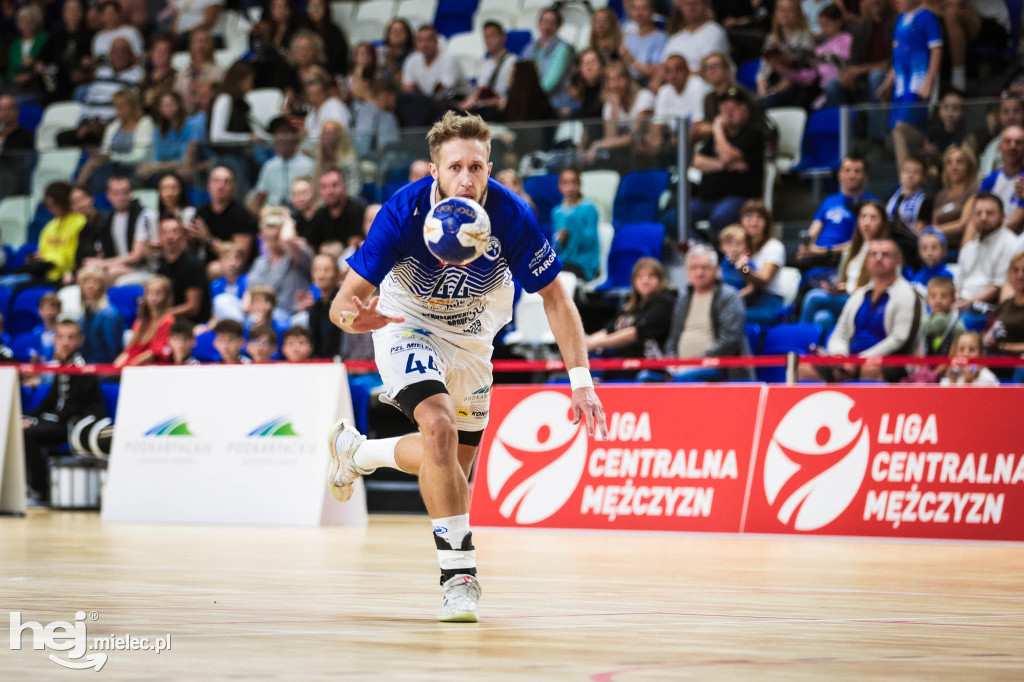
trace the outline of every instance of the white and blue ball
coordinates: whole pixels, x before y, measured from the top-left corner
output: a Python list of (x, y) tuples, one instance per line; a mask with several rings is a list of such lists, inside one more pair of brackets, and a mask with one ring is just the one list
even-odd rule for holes
[(427, 215), (424, 224), (424, 240), (430, 252), (444, 264), (453, 265), (467, 265), (476, 259), (487, 250), (490, 238), (490, 220), (483, 207), (471, 199), (460, 197), (449, 197), (436, 204)]

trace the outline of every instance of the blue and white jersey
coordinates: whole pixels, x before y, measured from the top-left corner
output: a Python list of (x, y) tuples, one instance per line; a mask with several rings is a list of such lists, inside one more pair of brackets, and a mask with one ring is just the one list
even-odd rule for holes
[(1015, 192), (1015, 181), (1020, 175), (1011, 177), (1006, 175), (1004, 169), (1000, 168), (987, 175), (983, 180), (979, 188), (979, 192), (988, 192), (996, 195), (1002, 200), (1005, 219), (1007, 221), (1011, 218), (1014, 211), (1018, 208), (1024, 206), (1024, 202), (1017, 198)]
[(942, 26), (933, 13), (923, 7), (899, 16), (893, 35), (892, 64), (895, 75), (895, 84), (893, 96), (897, 99), (906, 95), (918, 93), (923, 85), (929, 66), (931, 49), (942, 46)]
[(855, 212), (857, 206), (861, 201), (870, 200), (875, 201), (876, 197), (870, 193), (851, 197), (839, 192), (825, 198), (812, 220), (822, 222), (822, 228), (816, 239), (816, 245), (824, 247), (833, 247), (850, 241), (856, 228), (857, 216)]
[(427, 177), (400, 190), (387, 201), (375, 218), (365, 242), (347, 262), (357, 273), (380, 288), (379, 309), (386, 314), (404, 316), (408, 323), (422, 323), (423, 329), (467, 350), (490, 353), (493, 336), (512, 318), (513, 278), (528, 292), (536, 292), (554, 281), (562, 266), (550, 244), (542, 234), (532, 210), (520, 197), (492, 179), (488, 180), (487, 192), (483, 204), (491, 222), (491, 238), (485, 254), (466, 266), (443, 265), (429, 251), (422, 236), (425, 217), (435, 204), (436, 182)]

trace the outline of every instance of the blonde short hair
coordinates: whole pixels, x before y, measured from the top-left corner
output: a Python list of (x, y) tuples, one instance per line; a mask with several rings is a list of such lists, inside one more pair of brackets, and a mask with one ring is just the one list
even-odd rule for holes
[(438, 161), (440, 148), (446, 142), (453, 139), (479, 140), (485, 144), (489, 157), (491, 146), (491, 132), (488, 124), (478, 115), (472, 114), (466, 115), (458, 114), (452, 111), (447, 111), (440, 121), (436, 122), (428, 132), (427, 137), (431, 159), (436, 165)]
[(742, 242), (749, 248), (751, 247), (751, 241), (750, 236), (742, 226), (738, 224), (734, 224), (728, 226), (721, 231), (719, 235), (719, 243), (724, 244), (728, 242), (733, 242), (737, 241)]

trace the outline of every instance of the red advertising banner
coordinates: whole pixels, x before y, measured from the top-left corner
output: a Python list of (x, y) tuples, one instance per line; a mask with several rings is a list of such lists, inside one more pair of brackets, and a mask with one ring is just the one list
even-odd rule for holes
[(758, 385), (714, 386), (606, 386), (598, 389), (608, 420), (609, 440), (590, 439), (583, 424), (572, 425), (568, 390), (533, 386), (494, 388), (490, 423), (481, 446), (470, 513), (475, 526), (524, 526), (549, 528), (736, 532), (740, 525), (761, 398), (766, 388)]
[(1024, 432), (1019, 421), (1024, 399), (1023, 388), (851, 387), (772, 387), (765, 403), (755, 467), (742, 532), (998, 540), (1024, 540)]

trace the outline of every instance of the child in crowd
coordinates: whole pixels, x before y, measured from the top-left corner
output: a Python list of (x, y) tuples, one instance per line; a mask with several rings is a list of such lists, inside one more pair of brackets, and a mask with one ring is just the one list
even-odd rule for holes
[(242, 324), (234, 320), (219, 320), (214, 328), (214, 346), (220, 355), (222, 364), (246, 364), (251, 361), (240, 353), (245, 342)]
[(911, 277), (911, 282), (922, 294), (926, 294), (929, 283), (933, 278), (942, 277), (952, 280), (953, 276), (945, 264), (945, 259), (947, 252), (947, 242), (944, 234), (930, 226), (924, 229), (918, 239), (918, 253), (921, 263), (921, 268)]
[(926, 300), (930, 311), (922, 321), (922, 330), (924, 338), (924, 355), (948, 355), (956, 340), (964, 333), (965, 329), (957, 311), (953, 307), (956, 292), (952, 278), (945, 276), (937, 276), (928, 281)]
[(269, 325), (277, 327), (284, 327), (288, 325), (288, 314), (277, 308), (277, 295), (272, 287), (265, 285), (254, 285), (249, 289), (248, 311), (245, 322), (245, 329), (250, 329), (255, 326), (262, 325)]
[(113, 363), (117, 366), (131, 366), (167, 362), (171, 354), (169, 342), (169, 331), (175, 320), (174, 316), (168, 313), (173, 304), (173, 290), (171, 281), (165, 276), (157, 275), (146, 282), (137, 318), (132, 328), (130, 341), (124, 350)]
[[(741, 225), (735, 224), (723, 229), (719, 235), (720, 248), (723, 254), (721, 262), (721, 278), (723, 282), (737, 290), (741, 297), (753, 293), (753, 287), (748, 284), (735, 265), (739, 260), (745, 256), (749, 258), (751, 247), (750, 236)], [(753, 267), (752, 263), (748, 262), (748, 266)]]
[(586, 281), (594, 280), (600, 269), (600, 250), (598, 234), (599, 215), (596, 206), (588, 199), (582, 198), (580, 172), (575, 168), (563, 168), (559, 174), (558, 187), (564, 202), (552, 210), (551, 217), (556, 249), (565, 269)]
[(253, 363), (261, 363), (263, 364), (273, 362), (273, 356), (277, 348), (277, 335), (272, 326), (266, 325), (259, 325), (250, 329), (249, 339), (246, 345), (246, 352), (251, 359)]
[[(1001, 383), (989, 368), (971, 364), (953, 363), (946, 370), (945, 376), (939, 381), (942, 386), (958, 385), (989, 386), (997, 386)], [(963, 358), (967, 359), (979, 357), (981, 353), (981, 336), (975, 332), (965, 332), (958, 337), (949, 354), (952, 359)]]
[(179, 320), (174, 322), (170, 328), (169, 337), (169, 344), (171, 351), (169, 362), (174, 365), (195, 365), (200, 363), (192, 354), (196, 343), (192, 323), (187, 320)]
[(42, 323), (30, 332), (32, 338), (28, 350), (30, 361), (51, 360), (53, 356), (55, 331), (58, 317), (62, 311), (62, 304), (56, 293), (47, 293), (40, 298), (38, 304), (38, 313)]
[(308, 360), (312, 357), (313, 349), (312, 339), (309, 329), (299, 326), (294, 326), (287, 329), (283, 335), (282, 354), (288, 362), (303, 362)]
[[(822, 88), (832, 81), (837, 80), (840, 72), (850, 60), (853, 40), (851, 34), (844, 30), (845, 18), (842, 10), (836, 4), (828, 4), (817, 14), (822, 42), (813, 50), (817, 59), (815, 67), (818, 77), (818, 81)], [(827, 94), (822, 94), (814, 101), (814, 107), (837, 106), (843, 102), (827, 101)]]
[(890, 232), (895, 231), (899, 225), (904, 233), (920, 234), (927, 224), (932, 214), (932, 199), (928, 197), (924, 188), (926, 180), (926, 167), (922, 160), (916, 157), (907, 157), (900, 166), (900, 185), (888, 202), (886, 208), (890, 223)]
[(310, 234), (312, 220), (319, 207), (316, 192), (316, 184), (311, 176), (301, 176), (292, 181), (290, 195), (290, 203), (292, 207), (291, 215), (295, 223), (296, 234), (302, 236)]
[(220, 294), (227, 294), (240, 301), (244, 296), (247, 286), (247, 274), (243, 271), (245, 265), (243, 252), (239, 246), (229, 242), (222, 247), (220, 251), (224, 275), (210, 283), (211, 297), (215, 300)]

